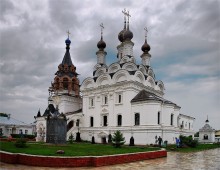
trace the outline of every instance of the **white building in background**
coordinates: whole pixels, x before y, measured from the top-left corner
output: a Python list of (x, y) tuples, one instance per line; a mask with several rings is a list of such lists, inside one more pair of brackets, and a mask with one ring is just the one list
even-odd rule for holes
[(200, 130), (199, 128), (199, 142), (202, 143), (214, 143), (215, 141), (215, 129), (214, 129), (209, 125), (209, 121), (207, 117), (207, 121), (206, 119), (205, 124)]
[(16, 119), (15, 119), (8, 114), (6, 118), (6, 116), (2, 116), (1, 114), (0, 119), (0, 133), (2, 136), (6, 136), (7, 137), (11, 135), (12, 134), (21, 134), (21, 133), (29, 135), (33, 135), (34, 133), (33, 134), (34, 125), (25, 123)]
[[(133, 34), (129, 28), (129, 18), (125, 20), (129, 13), (125, 13), (124, 29), (117, 35), (120, 42), (116, 49), (118, 50), (116, 60), (108, 66), (105, 61), (107, 54), (105, 50), (106, 44), (101, 33), (101, 40), (97, 43), (98, 51), (96, 52), (97, 58), (97, 63), (94, 67), (92, 76), (85, 79), (82, 83), (79, 90), (79, 81), (77, 77), (76, 68), (72, 63), (69, 51), (71, 41), (67, 38), (66, 43), (66, 52), (62, 62), (59, 66), (54, 81), (49, 89), (50, 94), (49, 101), (49, 105), (45, 112), (41, 117), (40, 111), (36, 117), (37, 123), (37, 140), (45, 140), (46, 123), (45, 118), (48, 114), (53, 114), (55, 105), (58, 105), (59, 111), (65, 113), (68, 119), (67, 137), (80, 131), (83, 140), (91, 141), (93, 135), (96, 142), (105, 143), (108, 139), (109, 134), (113, 134), (116, 130), (120, 130), (123, 134), (128, 145), (131, 137), (133, 136), (136, 144), (148, 144), (155, 143), (155, 139), (160, 136), (169, 143), (175, 143), (175, 137), (182, 135), (194, 135), (193, 127), (195, 118), (180, 113), (180, 106), (164, 98), (165, 90), (163, 82), (156, 79), (153, 69), (150, 64), (151, 56), (149, 52), (150, 48), (146, 37), (143, 45), (141, 49), (143, 52), (141, 56), (134, 56), (133, 49), (134, 43), (132, 42)], [(136, 63), (137, 57), (141, 57), (141, 63)]]

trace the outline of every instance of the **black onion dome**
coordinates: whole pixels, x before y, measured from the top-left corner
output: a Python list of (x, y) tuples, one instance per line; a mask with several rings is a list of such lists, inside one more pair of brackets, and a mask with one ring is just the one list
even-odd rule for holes
[(149, 52), (150, 50), (150, 46), (145, 39), (145, 42), (142, 47), (143, 48), (141, 48), (143, 52)]
[(100, 49), (104, 49), (106, 47), (106, 43), (104, 42), (102, 38), (101, 39), (97, 44), (97, 47)]
[(124, 40), (124, 32), (127, 30), (123, 29), (118, 35), (118, 38), (120, 42), (123, 42)]
[(131, 40), (133, 38), (133, 34), (129, 29), (125, 31), (124, 34), (124, 40)]

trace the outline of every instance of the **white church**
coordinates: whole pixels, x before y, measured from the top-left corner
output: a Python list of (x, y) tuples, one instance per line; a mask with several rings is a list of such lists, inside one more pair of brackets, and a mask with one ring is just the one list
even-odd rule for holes
[[(151, 56), (149, 52), (150, 46), (147, 41), (147, 36), (145, 35), (144, 45), (140, 48), (143, 52), (141, 56), (134, 56), (133, 51), (134, 43), (132, 42), (133, 34), (129, 28), (129, 13), (123, 10), (124, 16), (124, 27), (118, 35), (119, 43), (114, 63), (106, 66), (106, 61), (107, 52), (105, 51), (106, 45), (103, 39), (103, 35), (101, 30), (101, 40), (97, 43), (98, 51), (96, 52), (97, 58), (97, 64), (91, 69), (91, 77), (84, 79), (81, 85), (79, 81), (75, 66), (73, 65), (69, 51), (71, 42), (69, 38), (65, 41), (66, 45), (66, 52), (61, 64), (58, 66), (58, 70), (55, 74), (54, 80), (49, 88), (49, 99), (48, 97), (49, 106), (42, 115), (39, 111), (36, 117), (37, 141), (46, 141), (46, 116), (53, 113), (55, 107), (58, 107), (60, 113), (64, 113), (67, 117), (67, 140), (71, 134), (75, 137), (77, 132), (80, 132), (82, 140), (91, 141), (93, 135), (97, 143), (107, 143), (109, 134), (113, 135), (116, 130), (120, 130), (125, 138), (127, 144), (129, 144), (130, 139), (133, 135), (135, 145), (136, 144), (144, 145), (149, 144), (154, 144), (156, 139), (160, 136), (163, 140), (169, 143), (175, 143), (175, 137), (182, 135), (188, 136), (194, 134), (193, 126), (195, 118), (181, 113), (181, 107), (174, 103), (164, 98), (165, 90), (162, 80), (156, 80), (153, 69), (150, 64)], [(136, 63), (137, 57), (141, 57), (141, 63)]]

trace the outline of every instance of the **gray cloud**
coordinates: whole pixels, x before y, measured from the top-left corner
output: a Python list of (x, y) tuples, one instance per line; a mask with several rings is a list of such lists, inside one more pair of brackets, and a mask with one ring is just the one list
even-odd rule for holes
[[(100, 31), (99, 24), (103, 22), (105, 27), (104, 32), (104, 39), (107, 45), (106, 50), (108, 54), (107, 57), (108, 64), (117, 60), (116, 56), (117, 52), (116, 48), (119, 43), (117, 36), (119, 32), (123, 29), (123, 16), (121, 12), (124, 8), (129, 9), (131, 14), (130, 23), (130, 28), (134, 35), (133, 42), (135, 43), (134, 50), (134, 54), (138, 62), (140, 62), (141, 48), (144, 41), (144, 32), (143, 28), (147, 26), (149, 30), (148, 35), (148, 41), (151, 46), (151, 62), (157, 77), (165, 82), (166, 92), (166, 96), (172, 99), (173, 101), (182, 106), (182, 111), (187, 114), (191, 114), (197, 118), (196, 127), (198, 128), (202, 126), (207, 113), (213, 123), (214, 128), (220, 129), (220, 125), (214, 120), (219, 119), (219, 93), (220, 89), (217, 88), (220, 73), (219, 69), (220, 63), (219, 59), (220, 49), (219, 34), (220, 22), (219, 1), (215, 0), (203, 1), (187, 1), (181, 0), (175, 1), (169, 0), (165, 2), (161, 0), (151, 1), (140, 0), (132, 1), (123, 0), (117, 1), (107, 1), (95, 0), (91, 2), (78, 0), (74, 1), (69, 0), (65, 1), (54, 0), (42, 1), (40, 3), (36, 1), (19, 1), (1, 0), (0, 11), (1, 11), (0, 20), (0, 73), (1, 111), (11, 113), (15, 118), (22, 119), (27, 122), (34, 121), (33, 117), (37, 112), (40, 107), (42, 112), (47, 106), (48, 89), (56, 71), (59, 63), (61, 62), (65, 52), (65, 47), (66, 31), (70, 29), (71, 49), (71, 54), (74, 64), (77, 68), (81, 82), (85, 78), (92, 75), (91, 73), (96, 62), (97, 43), (100, 39)], [(190, 94), (184, 93), (186, 90)]]

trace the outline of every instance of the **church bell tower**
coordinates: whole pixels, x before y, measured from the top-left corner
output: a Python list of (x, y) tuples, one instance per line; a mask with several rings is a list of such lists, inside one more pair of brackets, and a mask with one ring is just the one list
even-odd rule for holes
[[(59, 64), (58, 69), (59, 70), (55, 73), (55, 77), (54, 80), (51, 84), (51, 87), (49, 87), (49, 97), (48, 102), (49, 104), (53, 104), (56, 108), (57, 105), (60, 113), (64, 113), (71, 112), (81, 109), (82, 101), (82, 100), (79, 94), (79, 82), (78, 75), (76, 71), (76, 67), (73, 65), (70, 54), (70, 46), (71, 42), (69, 38), (69, 30), (68, 33), (68, 37), (65, 41), (66, 45), (66, 51), (61, 64)], [(58, 101), (56, 100), (59, 99)]]

